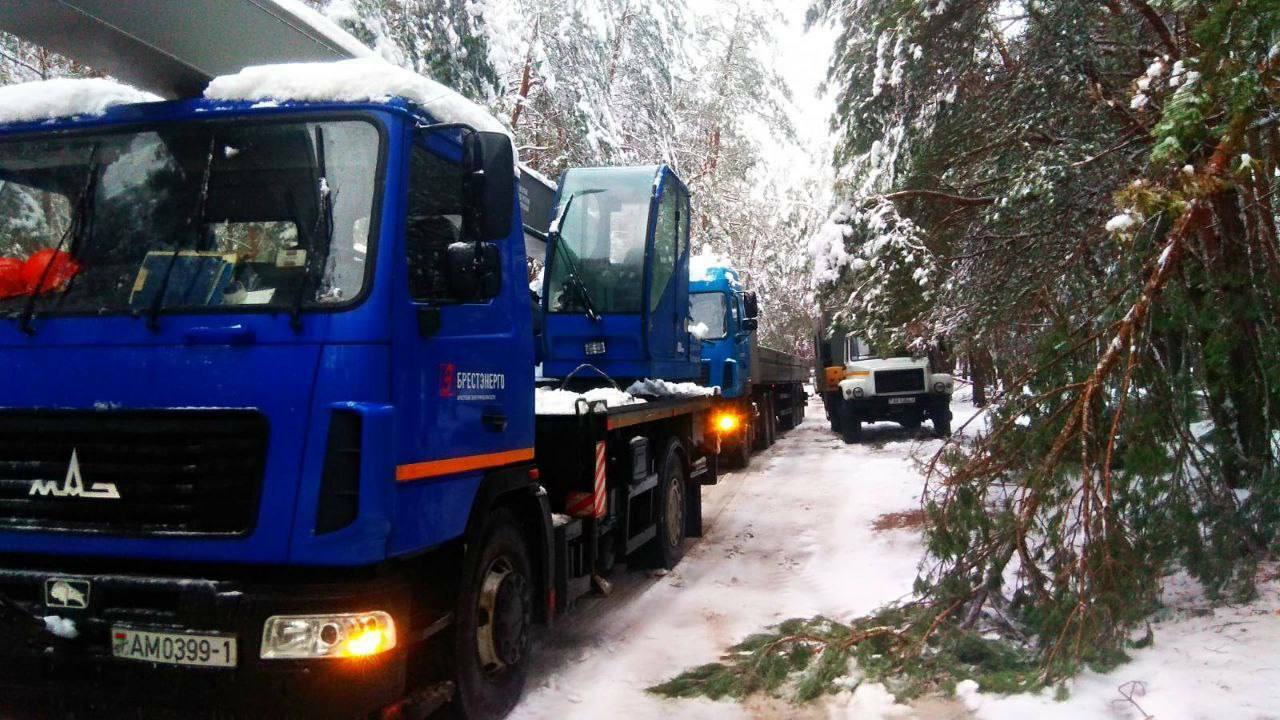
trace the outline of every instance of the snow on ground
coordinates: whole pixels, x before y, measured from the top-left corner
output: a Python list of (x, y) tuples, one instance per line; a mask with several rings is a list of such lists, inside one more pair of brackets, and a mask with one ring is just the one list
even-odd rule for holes
[[(1274, 564), (1262, 572), (1259, 598), (1246, 605), (1213, 608), (1194, 583), (1182, 574), (1166, 579), (1163, 601), (1167, 607), (1152, 623), (1154, 642), (1150, 648), (1130, 651), (1132, 660), (1106, 674), (1086, 672), (1069, 683), (1070, 697), (1064, 702), (1053, 701), (1052, 693), (1001, 697), (975, 693), (971, 684), (958, 690), (966, 705), (982, 720), (1109, 718), (1137, 720), (1149, 715), (1162, 720), (1213, 720), (1221, 717), (1257, 720), (1280, 718), (1280, 581)], [(1122, 692), (1131, 696), (1136, 705), (1122, 697)]]
[[(619, 570), (613, 575), (614, 591), (609, 597), (585, 599), (540, 640), (527, 692), (512, 718), (597, 718), (605, 707), (609, 717), (642, 718), (792, 717), (802, 712), (853, 718), (898, 717), (912, 710), (892, 704), (879, 686), (866, 686), (830, 699), (827, 707), (794, 708), (757, 701), (668, 700), (644, 691), (692, 666), (716, 660), (730, 646), (751, 633), (790, 618), (822, 614), (844, 621), (910, 593), (921, 548), (917, 533), (911, 529), (876, 531), (871, 526), (880, 515), (917, 508), (923, 482), (911, 454), (927, 458), (940, 442), (887, 423), (868, 427), (864, 444), (848, 446), (829, 430), (817, 399), (812, 400), (805, 424), (783, 436), (773, 448), (755, 457), (749, 469), (724, 475), (717, 486), (703, 488), (704, 537), (690, 544), (681, 565), (661, 576)], [(957, 404), (958, 419), (966, 408)]]
[(59, 78), (0, 87), (0, 124), (27, 122), (67, 117), (100, 115), (116, 105), (159, 101), (157, 96), (105, 78)]

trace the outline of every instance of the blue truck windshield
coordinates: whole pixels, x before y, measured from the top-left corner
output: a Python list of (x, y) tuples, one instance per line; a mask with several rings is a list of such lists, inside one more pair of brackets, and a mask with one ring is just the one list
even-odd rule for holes
[(715, 340), (724, 338), (727, 334), (726, 323), (727, 305), (725, 295), (719, 292), (690, 293), (690, 314), (694, 325), (701, 324), (706, 327), (706, 333), (700, 337), (705, 340)]
[(364, 284), (374, 202), (380, 138), (375, 126), (363, 120), (324, 122), (258, 122), (174, 124), (126, 132), (26, 137), (0, 142), (0, 315), (15, 316), (29, 305), (40, 314), (128, 314), (258, 308), (273, 310), (341, 305), (360, 296)]
[(653, 168), (590, 168), (567, 173), (562, 187), (559, 213), (573, 199), (560, 225), (560, 238), (550, 259), (548, 299), (550, 312), (582, 312), (588, 301), (601, 313), (640, 313), (642, 302), (645, 246), (654, 174)]

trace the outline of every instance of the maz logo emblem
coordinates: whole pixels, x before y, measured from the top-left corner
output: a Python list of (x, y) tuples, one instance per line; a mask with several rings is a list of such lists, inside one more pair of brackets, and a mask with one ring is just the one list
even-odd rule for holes
[(47, 607), (56, 608), (79, 609), (87, 609), (89, 602), (90, 582), (86, 580), (63, 578), (52, 578), (45, 581), (45, 603)]
[(89, 489), (85, 489), (78, 461), (77, 451), (73, 449), (66, 476), (61, 487), (53, 480), (37, 480), (32, 483), (28, 496), (78, 497), (92, 499), (115, 500), (122, 498), (115, 484), (111, 483), (94, 483)]

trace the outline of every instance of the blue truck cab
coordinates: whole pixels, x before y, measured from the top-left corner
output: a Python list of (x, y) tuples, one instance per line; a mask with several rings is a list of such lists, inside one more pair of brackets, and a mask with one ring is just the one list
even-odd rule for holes
[[(699, 350), (688, 329), (690, 200), (688, 189), (668, 165), (643, 167), (573, 168), (562, 175), (556, 200), (556, 215), (549, 238), (542, 300), (545, 322), (542, 332), (543, 375), (567, 379), (587, 363), (614, 380), (653, 378), (680, 381), (698, 378)], [(583, 382), (599, 381), (597, 373), (582, 374)]]
[(744, 291), (739, 273), (735, 269), (718, 266), (704, 268), (702, 275), (690, 281), (690, 318), (701, 337), (701, 359), (704, 384), (721, 387), (721, 395), (727, 399), (740, 399), (750, 393), (751, 338), (758, 325), (756, 297), (754, 293)]
[(691, 324), (700, 340), (701, 383), (720, 387), (720, 394), (714, 420), (722, 445), (721, 459), (730, 467), (747, 467), (753, 451), (765, 449), (775, 441), (779, 431), (792, 428), (803, 420), (807, 397), (802, 387), (808, 373), (806, 361), (791, 354), (764, 347), (757, 342), (759, 303), (756, 293), (745, 289), (741, 274), (734, 268), (704, 261), (697, 264), (690, 282), (689, 311)]
[[(117, 106), (102, 114), (0, 126), (0, 416), (0, 698), (9, 703), (30, 696), (47, 710), (73, 695), (109, 711), (142, 696), (150, 705), (205, 705), (272, 713), (305, 706), (309, 717), (352, 716), (394, 706), (412, 676), (429, 675), (440, 644), (478, 635), (491, 652), (450, 676), (456, 685), (510, 684), (501, 671), (521, 649), (527, 620), (550, 612), (525, 589), (476, 600), (467, 589), (493, 506), (532, 509), (520, 517), (533, 547), (546, 546), (551, 530), (534, 470), (533, 343), (511, 145), (507, 137), (444, 123), (413, 103), (249, 103), (196, 99)], [(452, 621), (459, 602), (490, 602), (491, 627)], [(547, 569), (534, 564), (529, 585), (545, 593)]]

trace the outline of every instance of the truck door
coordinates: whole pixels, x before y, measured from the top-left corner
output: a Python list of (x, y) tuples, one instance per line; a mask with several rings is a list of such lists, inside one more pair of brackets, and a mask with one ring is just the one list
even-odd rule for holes
[(690, 346), (686, 324), (688, 313), (689, 200), (687, 192), (671, 172), (665, 172), (656, 217), (652, 244), (649, 298), (649, 333), (651, 353), (655, 359), (686, 360), (690, 357)]
[[(398, 448), (397, 485), (411, 495), (401, 497), (399, 513), (416, 513), (416, 517), (403, 518), (400, 527), (424, 527), (445, 537), (462, 531), (467, 507), (484, 470), (532, 459), (532, 343), (527, 292), (517, 293), (512, 288), (523, 290), (523, 249), (512, 237), (498, 243), (504, 280), (499, 296), (483, 300), (468, 299), (456, 290), (458, 268), (451, 269), (447, 255), (452, 244), (475, 241), (464, 232), (464, 173), (459, 149), (436, 134), (414, 141), (408, 164), (404, 238), (405, 280), (394, 301), (397, 331), (393, 385), (396, 395)], [(510, 282), (513, 271), (520, 273), (519, 282)]]

